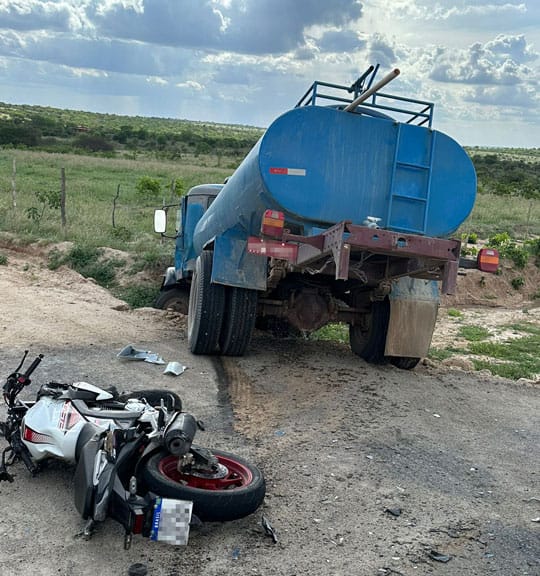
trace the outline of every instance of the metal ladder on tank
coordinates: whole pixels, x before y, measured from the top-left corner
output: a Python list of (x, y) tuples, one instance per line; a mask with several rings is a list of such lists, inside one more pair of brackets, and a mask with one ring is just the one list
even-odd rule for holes
[(436, 138), (436, 132), (407, 124), (397, 123), (396, 143), (393, 168), (390, 186), (390, 194), (387, 217), (387, 228), (403, 232), (422, 235), (426, 234), (430, 195), (433, 157)]

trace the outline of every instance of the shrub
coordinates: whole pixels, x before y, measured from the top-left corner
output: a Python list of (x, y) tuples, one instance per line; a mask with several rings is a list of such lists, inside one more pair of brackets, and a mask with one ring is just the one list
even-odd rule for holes
[(155, 200), (160, 197), (161, 189), (161, 185), (158, 179), (152, 178), (148, 176), (144, 176), (139, 179), (136, 185), (136, 190), (138, 195), (141, 199), (148, 200)]
[(521, 277), (516, 277), (511, 280), (511, 284), (514, 289), (517, 290), (524, 286), (525, 282), (523, 278), (524, 277), (519, 276)]
[(8, 259), (6, 255), (2, 254), (0, 254), (0, 265), (7, 265), (8, 261)]
[(135, 285), (124, 287), (118, 287), (113, 290), (113, 294), (118, 298), (123, 300), (133, 308), (148, 307), (152, 307), (155, 300), (159, 292), (159, 286), (157, 285)]

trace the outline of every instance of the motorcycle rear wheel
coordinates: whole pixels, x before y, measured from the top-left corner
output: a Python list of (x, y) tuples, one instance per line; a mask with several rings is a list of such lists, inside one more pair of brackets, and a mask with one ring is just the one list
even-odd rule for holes
[(226, 474), (218, 476), (184, 474), (177, 471), (178, 457), (172, 455), (163, 449), (149, 458), (143, 470), (142, 475), (144, 483), (149, 490), (162, 497), (193, 501), (193, 514), (204, 521), (228, 521), (244, 517), (254, 512), (261, 504), (265, 495), (265, 482), (261, 472), (256, 466), (233, 454), (217, 450), (212, 450), (220, 465), (226, 468)]

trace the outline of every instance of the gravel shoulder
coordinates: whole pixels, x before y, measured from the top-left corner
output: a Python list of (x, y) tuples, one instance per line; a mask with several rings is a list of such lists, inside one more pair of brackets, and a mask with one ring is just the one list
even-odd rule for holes
[[(264, 471), (268, 486), (264, 508), (246, 519), (224, 524), (208, 524), (191, 533), (189, 546), (176, 549), (135, 538), (130, 551), (123, 550), (123, 531), (112, 521), (106, 522), (88, 543), (79, 537), (83, 524), (73, 505), (72, 470), (56, 462), (35, 479), (19, 467), (14, 484), (0, 483), (0, 575), (123, 576), (134, 562), (146, 563), (149, 576), (245, 574), (262, 575), (487, 575), (535, 575), (540, 573), (540, 512), (540, 386), (536, 383), (515, 383), (483, 373), (472, 373), (439, 365), (421, 365), (410, 373), (390, 366), (372, 367), (351, 354), (347, 347), (328, 342), (276, 339), (256, 332), (249, 355), (238, 359), (197, 357), (187, 353), (183, 317), (151, 309), (132, 311), (104, 290), (70, 270), (48, 271), (39, 255), (8, 253), (8, 266), (0, 266), (0, 374), (8, 375), (25, 349), (46, 354), (33, 386), (48, 380), (80, 380), (132, 390), (150, 385), (168, 387), (182, 394), (186, 408), (205, 421), (207, 428), (199, 443), (232, 451), (256, 462)], [(178, 378), (162, 375), (162, 367), (143, 363), (124, 363), (115, 356), (126, 343), (157, 352), (167, 361), (178, 360), (189, 368)], [(277, 532), (278, 544), (274, 544), (261, 527), (263, 513)]]

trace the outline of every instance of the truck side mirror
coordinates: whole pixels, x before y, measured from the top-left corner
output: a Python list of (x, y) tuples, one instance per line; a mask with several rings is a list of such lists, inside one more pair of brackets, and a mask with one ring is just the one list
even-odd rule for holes
[(156, 209), (154, 213), (154, 231), (157, 233), (164, 234), (166, 231), (167, 219), (166, 210), (162, 209)]

